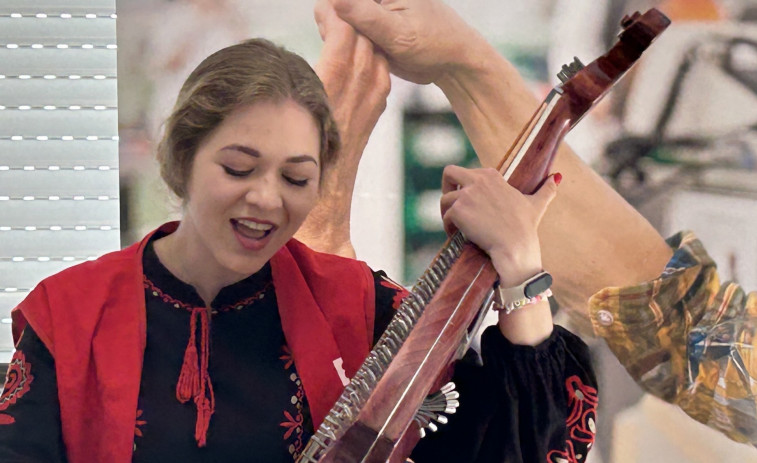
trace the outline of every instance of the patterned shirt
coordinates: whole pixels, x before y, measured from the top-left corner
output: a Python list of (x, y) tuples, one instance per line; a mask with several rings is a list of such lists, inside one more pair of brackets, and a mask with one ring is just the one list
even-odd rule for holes
[(755, 348), (757, 329), (757, 292), (746, 294), (740, 286), (732, 282), (720, 283), (715, 263), (692, 232), (681, 232), (666, 240), (675, 252), (662, 274), (656, 279), (635, 286), (603, 289), (590, 298), (590, 313), (595, 332), (606, 340), (612, 351), (632, 376), (645, 390), (666, 401), (678, 405), (694, 419), (722, 432), (735, 441), (757, 445), (757, 352)]

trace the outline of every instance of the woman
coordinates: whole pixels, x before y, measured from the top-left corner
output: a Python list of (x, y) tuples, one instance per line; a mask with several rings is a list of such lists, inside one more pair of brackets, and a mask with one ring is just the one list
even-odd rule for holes
[[(321, 83), (303, 59), (264, 40), (251, 40), (219, 51), (200, 64), (183, 86), (159, 149), (162, 176), (184, 204), (182, 222), (166, 224), (133, 246), (62, 272), (43, 281), (14, 311), (17, 349), (0, 403), (0, 459), (4, 461), (135, 462), (154, 461), (293, 461), (340, 393), (345, 378), (353, 375), (388, 323), (404, 291), (362, 262), (314, 252), (292, 238), (318, 200), (321, 178), (336, 161), (340, 141)], [(527, 306), (508, 315), (483, 335), (483, 367), (474, 360), (460, 364), (455, 372), (461, 395), (459, 411), (438, 434), (422, 443), (413, 455), (414, 461), (583, 461), (593, 439), (596, 384), (584, 344), (562, 328), (552, 326), (548, 303), (536, 298)], [(450, 167), (445, 171), (442, 204), (446, 228), (458, 228), (491, 257), (503, 287), (516, 286), (542, 269), (536, 228), (560, 181), (553, 175), (535, 195), (526, 197), (509, 187), (495, 171)]]

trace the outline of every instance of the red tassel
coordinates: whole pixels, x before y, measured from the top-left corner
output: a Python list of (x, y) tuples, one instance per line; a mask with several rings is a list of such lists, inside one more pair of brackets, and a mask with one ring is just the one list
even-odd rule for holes
[[(200, 376), (198, 368), (198, 355), (196, 345), (196, 317), (198, 309), (192, 311), (190, 322), (190, 338), (185, 353), (181, 370), (176, 389), (176, 397), (181, 403), (185, 403), (199, 394), (200, 390)], [(199, 310), (205, 310), (200, 307)]]
[(185, 355), (176, 389), (176, 397), (181, 403), (185, 403), (197, 395), (200, 389), (200, 383), (199, 376), (197, 351), (195, 346), (188, 346), (186, 350)]
[(213, 387), (209, 376), (208, 369), (210, 348), (209, 341), (210, 334), (209, 329), (208, 312), (205, 311), (200, 314), (201, 318), (201, 366), (200, 393), (195, 399), (198, 414), (196, 425), (196, 432), (195, 436), (198, 443), (198, 447), (203, 447), (206, 445), (207, 433), (211, 417), (214, 412), (215, 404)]
[[(194, 308), (192, 312), (190, 322), (191, 334), (185, 354), (176, 390), (176, 397), (180, 402), (185, 403), (190, 399), (194, 399), (197, 410), (195, 437), (199, 447), (205, 447), (207, 442), (207, 434), (211, 417), (215, 408), (214, 392), (208, 371), (209, 357), (209, 329), (208, 310), (204, 308)], [(196, 319), (199, 315), (201, 322), (201, 350), (199, 359), (196, 343)]]
[(210, 402), (207, 397), (201, 397), (197, 404), (197, 413), (198, 411), (195, 433), (195, 437), (199, 447), (206, 447), (207, 433), (209, 427), (210, 419), (213, 413)]

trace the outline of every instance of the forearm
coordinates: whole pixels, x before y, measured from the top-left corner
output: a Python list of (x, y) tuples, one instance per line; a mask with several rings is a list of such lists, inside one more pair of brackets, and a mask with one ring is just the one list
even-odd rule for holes
[(295, 236), (316, 250), (354, 258), (355, 252), (350, 239), (350, 216), (352, 199), (359, 163), (372, 131), (384, 109), (390, 88), (388, 65), (385, 58), (374, 49), (374, 45), (366, 38), (356, 33), (352, 27), (338, 18), (332, 9), (324, 1), (316, 4), (316, 18), (325, 44), (316, 70), (324, 85), (341, 139), (341, 146), (336, 160), (332, 166), (324, 171), (320, 186), (319, 201)]
[(325, 173), (320, 193), (320, 199), (296, 234), (296, 238), (318, 251), (354, 258), (355, 252), (350, 239), (350, 219), (351, 203), (357, 166), (353, 167), (343, 166)]
[(353, 125), (355, 118), (346, 110), (355, 107), (346, 108), (338, 105), (334, 110), (334, 117), (338, 122), (342, 143), (336, 164), (323, 173), (318, 202), (296, 234), (296, 238), (307, 244), (315, 250), (352, 258), (356, 257), (350, 236), (351, 205), (359, 163), (376, 120), (371, 120), (367, 123), (357, 123), (357, 128)]
[[(649, 223), (567, 147), (562, 145), (551, 171), (563, 173), (564, 180), (558, 195), (542, 220), (539, 230), (544, 267), (555, 276), (554, 291), (559, 303), (586, 318), (587, 299), (600, 288), (627, 285), (654, 278), (663, 269), (671, 254), (662, 237)], [(514, 67), (487, 44), (463, 64), (439, 79), (438, 85), (445, 93), (471, 141), (483, 166), (496, 167), (499, 162), (538, 106), (538, 102)]]
[(564, 177), (559, 194), (542, 220), (539, 230), (544, 267), (555, 276), (554, 292), (559, 303), (582, 321), (588, 321), (588, 299), (597, 291), (606, 287), (625, 286), (649, 280), (659, 275), (672, 255), (662, 236), (654, 229), (644, 217), (629, 204), (598, 175), (575, 155), (569, 147), (562, 145), (552, 170), (561, 172)]
[(496, 167), (531, 116), (538, 106), (538, 102), (517, 70), (490, 45), (484, 41), (472, 38), (475, 44), (469, 48), (475, 50), (464, 57), (465, 61), (452, 67), (435, 82), (447, 97), (471, 142), (483, 167)]

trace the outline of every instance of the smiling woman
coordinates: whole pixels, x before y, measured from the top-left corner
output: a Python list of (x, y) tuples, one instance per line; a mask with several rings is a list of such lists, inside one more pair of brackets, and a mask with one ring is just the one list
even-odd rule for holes
[[(216, 52), (194, 70), (181, 90), (158, 151), (163, 178), (182, 202), (182, 221), (165, 224), (133, 246), (71, 268), (42, 281), (13, 312), (17, 352), (0, 403), (0, 460), (4, 462), (152, 462), (157, 461), (290, 462), (300, 457), (307, 442), (389, 324), (406, 291), (361, 261), (313, 251), (293, 237), (341, 177), (333, 168), (366, 145), (347, 132), (343, 149), (322, 82), (302, 58), (265, 40), (255, 38)], [(482, 336), (483, 365), (473, 352), (455, 371), (456, 392), (444, 387), (445, 407), (455, 412), (458, 394), (463, 402), (454, 418), (433, 414), (445, 426), (434, 439), (426, 439), (412, 455), (413, 461), (558, 461), (564, 457), (583, 462), (593, 439), (597, 386), (584, 343), (567, 331), (553, 325), (545, 290), (516, 302), (529, 308), (504, 316)], [(490, 256), (501, 285), (513, 289), (543, 270), (536, 227), (556, 191), (561, 176), (550, 176), (533, 196), (523, 196), (492, 169), (447, 168), (442, 206), (446, 228), (458, 229)], [(357, 114), (349, 126), (370, 132), (388, 92), (388, 67), (371, 44), (342, 23), (337, 46), (326, 37), (324, 79), (333, 85), (337, 76), (361, 91), (335, 109), (334, 114)], [(342, 71), (332, 64), (350, 60), (369, 65), (371, 78)]]
[[(155, 247), (159, 257), (175, 275), (194, 286), (206, 302), (211, 302), (220, 289), (258, 271), (297, 231), (318, 199), (320, 135), (314, 117), (300, 105), (288, 98), (282, 101), (268, 100), (234, 109), (217, 128), (212, 131), (197, 149), (185, 190), (183, 219), (176, 232), (156, 242)], [(202, 267), (192, 266), (191, 262), (205, 262)]]
[(181, 89), (173, 112), (166, 122), (164, 135), (158, 150), (158, 158), (161, 164), (161, 174), (172, 191), (181, 199), (185, 199), (189, 176), (196, 150), (226, 117), (243, 106), (262, 101), (280, 102), (289, 98), (310, 114), (317, 130), (318, 140), (317, 153), (324, 167), (334, 163), (339, 147), (339, 133), (330, 111), (323, 86), (312, 69), (301, 57), (283, 50), (264, 40), (252, 40), (233, 47), (228, 47), (208, 57), (189, 76)]

